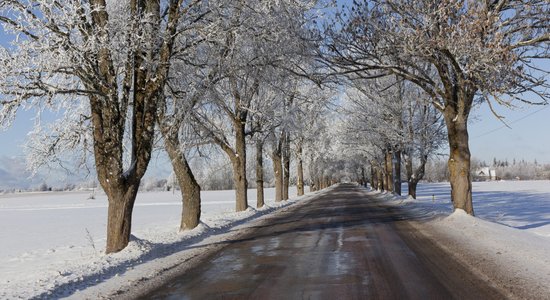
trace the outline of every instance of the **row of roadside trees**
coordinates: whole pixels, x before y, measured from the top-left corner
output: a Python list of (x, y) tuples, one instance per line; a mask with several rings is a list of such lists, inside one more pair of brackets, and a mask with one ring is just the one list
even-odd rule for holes
[[(320, 55), (335, 73), (343, 74), (354, 88), (347, 108), (358, 112), (351, 117), (352, 136), (348, 138), (353, 143), (363, 140), (356, 148), (372, 161), (374, 185), (398, 192), (393, 181), (400, 172), (397, 168), (401, 157), (406, 157), (407, 177), (411, 187), (415, 186), (415, 180), (422, 176), (427, 155), (441, 144), (440, 135), (445, 131), (449, 149), (448, 167), (452, 201), (455, 208), (474, 214), (472, 202), (471, 168), (468, 131), (468, 117), (475, 104), (484, 101), (491, 107), (495, 105), (513, 106), (519, 104), (546, 104), (550, 98), (550, 86), (548, 78), (550, 53), (550, 3), (545, 0), (516, 1), (512, 0), (444, 0), (440, 1), (422, 0), (363, 0), (343, 8), (325, 31), (325, 46), (320, 49)], [(409, 157), (416, 157), (418, 168), (412, 171)], [(423, 120), (422, 125), (415, 120)]]
[[(57, 111), (59, 119), (43, 125), (39, 118), (27, 144), (31, 168), (77, 161), (86, 167), (92, 161), (100, 184), (109, 199), (106, 253), (121, 251), (129, 242), (133, 204), (157, 141), (168, 154), (182, 191), (183, 207), (181, 229), (194, 228), (200, 220), (200, 190), (185, 153), (213, 144), (231, 161), (237, 212), (247, 208), (247, 155), (253, 146), (259, 207), (263, 205), (263, 153), (271, 156), (278, 200), (288, 198), (291, 153), (296, 166), (298, 192), (303, 194), (305, 161), (314, 187), (320, 188), (354, 172), (357, 180), (366, 180), (365, 160), (369, 163), (372, 185), (399, 193), (399, 169), (403, 158), (411, 196), (417, 183), (423, 177), (428, 156), (441, 146), (446, 135), (450, 151), (448, 165), (454, 206), (473, 214), (467, 125), (470, 111), (477, 101), (510, 105), (516, 102), (545, 103), (549, 97), (546, 71), (538, 62), (549, 58), (549, 5), (547, 0), (441, 0), (360, 0), (322, 17), (323, 1), (143, 0), (114, 1), (96, 0), (9, 0), (0, 3), (0, 21), (11, 42), (0, 47), (0, 124), (8, 127), (20, 109), (32, 107), (39, 111)], [(341, 93), (344, 85), (347, 91), (340, 117), (325, 113), (334, 93)], [(347, 162), (340, 157), (348, 153)]]
[[(302, 77), (312, 69), (315, 36), (310, 28), (317, 1), (229, 1), (133, 0), (129, 1), (19, 0), (0, 3), (0, 21), (9, 40), (0, 47), (0, 92), (2, 96), (0, 120), (3, 126), (9, 126), (20, 109), (35, 108), (39, 117), (27, 144), (29, 164), (34, 169), (77, 162), (82, 166), (93, 164), (100, 185), (108, 196), (107, 253), (121, 251), (129, 242), (134, 204), (140, 183), (148, 167), (154, 147), (160, 141), (170, 160), (182, 193), (182, 230), (194, 228), (200, 221), (200, 190), (185, 154), (206, 145), (216, 145), (231, 160), (237, 212), (247, 209), (247, 143), (253, 143), (257, 157), (256, 174), (259, 207), (263, 206), (263, 156), (266, 151), (273, 161), (278, 200), (288, 199), (290, 155), (294, 153), (297, 164), (298, 194), (304, 193), (303, 160), (315, 161), (315, 151), (309, 153), (331, 94)], [(53, 111), (60, 117), (52, 122), (40, 122), (40, 113)]]
[(401, 194), (401, 175), (403, 170), (408, 184), (408, 194), (415, 199), (417, 183), (424, 178), (428, 159), (435, 154), (445, 142), (445, 128), (442, 118), (427, 100), (427, 95), (410, 83), (398, 79), (394, 77), (381, 79), (373, 79), (368, 81), (358, 80), (352, 82), (352, 86), (347, 90), (347, 96), (342, 109), (347, 117), (341, 133), (349, 152), (366, 160), (365, 165), (370, 165), (370, 170), (365, 178), (370, 178), (371, 186), (379, 190), (384, 190)]

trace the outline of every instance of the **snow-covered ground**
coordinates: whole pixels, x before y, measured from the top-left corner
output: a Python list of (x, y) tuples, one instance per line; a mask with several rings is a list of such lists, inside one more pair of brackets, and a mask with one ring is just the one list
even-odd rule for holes
[[(179, 193), (165, 192), (139, 193), (133, 217), (133, 237), (129, 247), (120, 253), (104, 255), (107, 202), (105, 195), (98, 193), (92, 201), (89, 192), (8, 194), (0, 197), (0, 299), (27, 298), (60, 298), (65, 296), (76, 299), (107, 297), (118, 290), (127, 290), (173, 271), (181, 271), (193, 257), (201, 256), (205, 251), (236, 234), (250, 222), (266, 218), (289, 205), (299, 205), (316, 194), (311, 194), (282, 203), (267, 202), (267, 207), (261, 210), (252, 209), (234, 214), (234, 191), (203, 192), (203, 216), (201, 226), (189, 232), (178, 233), (181, 205)], [(460, 211), (452, 213), (448, 184), (420, 184), (417, 201), (373, 192), (368, 192), (392, 205), (399, 205), (427, 222), (421, 222), (418, 226), (424, 233), (442, 242), (442, 246), (459, 250), (456, 258), (470, 265), (480, 273), (492, 272), (497, 275), (499, 285), (509, 286), (511, 296), (525, 295), (525, 292), (539, 291), (538, 298), (548, 298), (550, 275), (550, 181), (513, 181), (509, 182), (481, 182), (473, 184), (476, 219)], [(249, 206), (255, 206), (255, 190), (249, 190)], [(267, 189), (266, 199), (273, 199), (273, 189)]]
[[(475, 216), (479, 218), (540, 235), (550, 237), (550, 181), (494, 181), (490, 182), (474, 182), (472, 187)], [(439, 212), (448, 214), (451, 209), (450, 194), (450, 185), (446, 183), (425, 184), (420, 184), (417, 196), (417, 202), (421, 203), (423, 207), (433, 213)]]
[[(258, 210), (254, 209), (256, 200), (255, 190), (249, 190), (249, 210), (235, 214), (235, 191), (202, 191), (202, 221), (198, 228), (184, 233), (178, 233), (181, 210), (181, 197), (179, 192), (151, 192), (139, 193), (134, 209), (132, 229), (133, 239), (127, 249), (117, 254), (105, 255), (107, 199), (104, 193), (98, 193), (90, 200), (91, 192), (53, 192), (12, 194), (0, 195), (0, 264), (0, 299), (26, 298), (56, 298), (72, 295), (76, 298), (95, 298), (100, 295), (78, 291), (121, 277), (127, 277), (130, 271), (160, 257), (167, 257), (205, 241), (219, 241), (223, 235), (237, 226), (314, 195), (314, 193), (279, 203), (274, 203), (274, 189), (266, 189), (266, 206)], [(148, 267), (133, 275), (138, 279), (155, 276), (157, 270), (152, 267)], [(166, 262), (166, 269), (197, 254), (189, 253)], [(102, 287), (107, 292), (116, 290), (117, 283)], [(296, 188), (290, 188), (290, 195), (296, 195)]]
[(375, 192), (369, 192), (390, 204), (399, 205), (418, 217), (426, 217), (427, 222), (416, 223), (416, 227), (454, 255), (456, 259), (467, 265), (481, 276), (504, 289), (510, 298), (529, 299), (550, 299), (550, 181), (497, 181), (493, 182), (473, 182), (474, 211), (477, 217), (473, 217), (460, 210), (451, 214), (450, 189), (449, 183), (420, 184), (417, 200), (408, 199)]

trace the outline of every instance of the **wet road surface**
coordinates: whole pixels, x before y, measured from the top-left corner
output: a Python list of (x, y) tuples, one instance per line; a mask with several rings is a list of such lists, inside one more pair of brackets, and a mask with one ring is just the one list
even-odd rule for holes
[(306, 205), (298, 205), (236, 240), (228, 241), (226, 246), (192, 269), (144, 297), (148, 299), (501, 299), (506, 298), (485, 282), (471, 274), (469, 270), (451, 259), (439, 248), (413, 229), (398, 208), (384, 207), (366, 195), (364, 189), (351, 185), (340, 185), (331, 191), (312, 200)]

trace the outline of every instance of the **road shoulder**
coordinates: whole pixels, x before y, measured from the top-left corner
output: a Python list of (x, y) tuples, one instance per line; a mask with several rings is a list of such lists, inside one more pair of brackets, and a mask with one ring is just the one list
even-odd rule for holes
[[(550, 299), (550, 260), (547, 254), (543, 253), (533, 254), (537, 249), (529, 249), (524, 256), (518, 257), (516, 251), (507, 251), (506, 249), (516, 249), (520, 247), (537, 247), (536, 243), (531, 245), (532, 238), (526, 240), (524, 245), (518, 245), (517, 240), (509, 237), (519, 234), (518, 230), (501, 225), (488, 222), (472, 217), (467, 223), (453, 220), (452, 216), (429, 221), (413, 221), (409, 222), (414, 229), (446, 252), (449, 257), (459, 262), (468, 268), (475, 274), (500, 290), (510, 299)], [(495, 224), (499, 232), (492, 232), (489, 239), (487, 231), (495, 228)], [(533, 267), (533, 259), (538, 262)], [(522, 231), (520, 234), (529, 234)], [(494, 241), (495, 235), (498, 240)]]

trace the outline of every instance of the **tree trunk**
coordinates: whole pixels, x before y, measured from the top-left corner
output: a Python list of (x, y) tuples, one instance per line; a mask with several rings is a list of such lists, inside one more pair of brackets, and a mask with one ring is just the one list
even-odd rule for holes
[(417, 185), (418, 181), (414, 180), (409, 180), (408, 183), (408, 195), (412, 197), (414, 199), (416, 199), (416, 193)]
[(154, 129), (156, 121), (156, 100), (154, 96), (149, 97), (137, 92), (134, 99), (133, 111), (131, 121), (131, 145), (130, 150), (132, 163), (126, 171), (123, 167), (123, 152), (125, 119), (121, 117), (116, 101), (107, 101), (103, 98), (95, 97), (90, 97), (90, 103), (92, 116), (94, 143), (94, 156), (98, 179), (108, 198), (108, 211), (106, 253), (118, 252), (126, 247), (130, 238), (133, 207), (141, 179), (145, 173), (151, 157), (152, 146), (154, 138)]
[(382, 178), (381, 191), (388, 191), (388, 187), (387, 176), (385, 173), (386, 172), (381, 171), (383, 172), (381, 172), (383, 177)]
[(365, 171), (365, 166), (361, 166), (361, 185), (365, 187), (367, 186), (367, 181)]
[(282, 163), (281, 150), (279, 147), (275, 146), (273, 150), (271, 155), (272, 159), (274, 175), (275, 183), (275, 201), (282, 201), (283, 199), (283, 170)]
[(301, 144), (298, 145), (298, 146), (296, 158), (297, 164), (297, 195), (300, 196), (304, 195), (304, 184), (303, 165), (303, 161), (302, 156), (303, 150)]
[[(470, 156), (467, 125), (467, 120), (469, 109), (465, 109), (465, 112), (459, 113), (449, 105), (444, 112), (444, 116), (447, 128), (450, 152), (448, 166), (450, 174), (451, 192), (451, 199), (455, 209), (462, 209), (471, 215), (474, 215), (472, 200), (472, 191), (470, 169)], [(466, 101), (463, 98), (460, 102)]]
[(385, 181), (386, 177), (382, 169), (384, 167), (380, 167), (378, 168), (377, 169), (378, 185), (377, 189), (382, 192), (383, 192), (386, 185)]
[(392, 162), (393, 168), (392, 172), (393, 174), (393, 190), (395, 194), (400, 195), (402, 194), (401, 183), (402, 185), (401, 178), (401, 151), (394, 151), (393, 154)]
[(393, 192), (393, 172), (392, 168), (393, 164), (392, 161), (392, 152), (388, 149), (385, 154), (385, 178), (385, 190), (389, 192)]
[(412, 161), (411, 150), (406, 150), (403, 152), (405, 163), (405, 169), (406, 177), (408, 185), (408, 195), (412, 197), (414, 199), (416, 199), (416, 183), (413, 182), (413, 168)]
[(201, 190), (200, 186), (196, 181), (187, 161), (183, 155), (182, 158), (182, 167), (184, 168), (181, 173), (176, 171), (176, 176), (178, 180), (182, 193), (183, 208), (182, 209), (182, 217), (180, 225), (180, 231), (196, 228), (199, 225), (201, 213)]
[(370, 164), (371, 170), (371, 179), (370, 177), (371, 183), (371, 189), (376, 189), (377, 187), (377, 177), (376, 168), (371, 160), (371, 166)]
[(264, 206), (264, 189), (263, 184), (264, 186), (263, 165), (263, 142), (261, 141), (256, 141), (256, 178), (257, 200), (257, 208), (260, 208)]
[(232, 161), (233, 171), (233, 179), (236, 192), (236, 210), (237, 212), (246, 210), (248, 208), (247, 195), (246, 161), (246, 151), (245, 128), (244, 123), (239, 122), (239, 126), (235, 126), (236, 132), (235, 138), (236, 155), (230, 157)]
[(420, 157), (420, 163), (418, 167), (413, 171), (412, 157), (407, 153), (404, 155), (405, 159), (405, 163), (406, 173), (408, 185), (408, 195), (415, 199), (416, 199), (416, 191), (418, 182), (423, 178), (425, 171), (425, 166), (427, 162), (428, 156), (425, 154)]
[(318, 191), (322, 189), (322, 182), (321, 177), (317, 177), (315, 181), (315, 187), (316, 185), (315, 191)]
[[(159, 100), (170, 70), (170, 63), (181, 11), (177, 3), (169, 4), (164, 11), (167, 13), (161, 18), (161, 11), (159, 1), (144, 1), (130, 5), (131, 17), (136, 17), (138, 13), (148, 15), (149, 22), (136, 28), (145, 38), (145, 42), (129, 52), (132, 63), (123, 68), (118, 68), (110, 51), (104, 42), (98, 43), (98, 55), (90, 61), (94, 74), (85, 75), (98, 79), (92, 83), (88, 80), (81, 80), (88, 91), (97, 91), (89, 96), (93, 137), (94, 158), (99, 181), (109, 199), (107, 230), (107, 242), (106, 253), (118, 252), (127, 246), (130, 237), (132, 210), (141, 180), (145, 173), (149, 164), (155, 135), (155, 128)], [(108, 36), (108, 23), (109, 15), (105, 9), (93, 9), (90, 15), (90, 21), (100, 40)], [(123, 156), (126, 136), (131, 140), (130, 150), (131, 156), (129, 169), (123, 170)], [(160, 37), (163, 41), (159, 44), (147, 37)], [(92, 3), (91, 6), (100, 8), (102, 3)], [(158, 66), (150, 69), (151, 65)]]
[(164, 130), (162, 130), (165, 143), (165, 149), (168, 154), (171, 161), (174, 172), (181, 190), (182, 198), (182, 210), (180, 226), (180, 231), (192, 229), (196, 227), (200, 223), (201, 207), (201, 195), (200, 197), (201, 188), (195, 179), (191, 169), (184, 155), (181, 150), (181, 146), (176, 135), (169, 136), (170, 133)]
[(111, 185), (109, 190), (105, 190), (108, 197), (108, 214), (107, 231), (106, 254), (110, 253), (119, 252), (127, 246), (129, 242), (131, 231), (132, 213), (139, 186), (139, 180), (135, 183), (130, 185), (120, 184), (122, 185)]
[(283, 200), (288, 200), (289, 198), (290, 174), (290, 141), (289, 134), (285, 132), (284, 136), (282, 154), (283, 177), (283, 194), (282, 196)]

